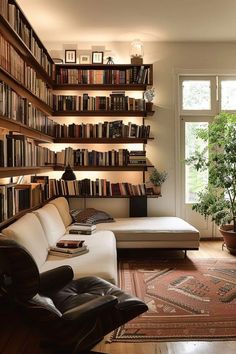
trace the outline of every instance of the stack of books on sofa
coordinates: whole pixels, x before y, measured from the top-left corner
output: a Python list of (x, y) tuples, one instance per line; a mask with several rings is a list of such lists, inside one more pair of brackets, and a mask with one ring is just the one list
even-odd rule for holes
[(87, 245), (84, 244), (85, 240), (61, 240), (56, 243), (56, 246), (51, 246), (49, 250), (49, 254), (51, 255), (63, 257), (73, 257), (81, 255), (86, 253), (89, 251)]
[(69, 234), (75, 234), (73, 235), (79, 234), (88, 235), (92, 235), (96, 230), (96, 225), (94, 225), (87, 223), (79, 223), (75, 222), (77, 223), (73, 223), (73, 225), (69, 227)]

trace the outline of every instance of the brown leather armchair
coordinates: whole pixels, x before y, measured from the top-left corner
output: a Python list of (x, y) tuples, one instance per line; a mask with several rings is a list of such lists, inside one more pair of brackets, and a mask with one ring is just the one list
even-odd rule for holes
[(78, 280), (73, 280), (73, 272), (70, 266), (64, 266), (39, 274), (37, 266), (33, 259), (26, 249), (21, 246), (14, 241), (1, 237), (0, 242), (0, 292), (21, 306), (40, 327), (42, 334), (43, 341), (48, 343), (53, 352), (58, 353), (83, 353), (87, 352), (108, 333), (134, 318), (147, 310), (147, 307), (144, 302), (132, 296), (127, 294), (117, 287), (102, 279), (97, 277), (85, 277)]

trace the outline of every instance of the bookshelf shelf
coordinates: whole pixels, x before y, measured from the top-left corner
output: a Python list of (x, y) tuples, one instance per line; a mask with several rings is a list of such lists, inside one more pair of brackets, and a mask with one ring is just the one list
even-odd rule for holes
[(82, 116), (97, 117), (104, 116), (133, 117), (142, 117), (153, 116), (155, 112), (153, 111), (109, 111), (103, 110), (105, 111), (98, 110), (100, 111), (54, 111), (53, 116), (60, 116), (58, 117), (67, 116)]
[[(152, 165), (140, 165), (136, 166), (74, 166), (73, 169), (75, 171), (147, 171), (148, 168), (155, 167)], [(64, 171), (65, 167), (66, 166), (55, 166), (54, 169), (56, 171)]]
[(21, 123), (7, 118), (0, 115), (0, 127), (5, 128), (11, 131), (17, 132), (35, 140), (36, 141), (43, 143), (53, 143), (53, 137), (52, 137), (41, 132), (37, 130), (31, 128)]
[(53, 167), (51, 166), (43, 166), (41, 167), (0, 167), (0, 178), (10, 177), (22, 175), (30, 175), (40, 173), (48, 172), (53, 171)]
[[(1, 15), (0, 14), (1, 31), (2, 33), (5, 37), (23, 57), (24, 59), (25, 60), (35, 68), (39, 76), (47, 83), (49, 87), (53, 88), (53, 81), (52, 79), (36, 59), (31, 51), (24, 42), (21, 38), (14, 30), (10, 25), (6, 19)], [(44, 52), (47, 53), (49, 59), (50, 57), (44, 46)], [(50, 62), (53, 63), (53, 61)]]
[(0, 68), (0, 80), (4, 81), (7, 84), (19, 95), (28, 99), (34, 106), (42, 111), (48, 115), (52, 115), (53, 113), (53, 109), (47, 104), (35, 95), (28, 89), (25, 87), (19, 82), (11, 75), (5, 70), (1, 67)]
[(123, 195), (105, 196), (99, 196), (81, 195), (63, 195), (64, 197), (69, 198), (89, 199), (123, 199), (138, 198), (142, 197), (141, 198), (145, 197), (150, 198), (158, 198), (162, 196), (160, 195), (151, 195), (133, 196), (127, 195), (121, 196)]
[(149, 85), (143, 84), (54, 84), (53, 89), (55, 90), (53, 91), (66, 90), (86, 90), (109, 91), (115, 90), (136, 91), (145, 91)]
[(135, 144), (139, 143), (146, 144), (148, 140), (154, 140), (154, 136), (149, 138), (56, 138), (54, 139), (54, 143), (67, 143), (72, 144), (70, 143), (79, 144), (128, 144)]
[(25, 214), (35, 210), (43, 206), (51, 200), (55, 198), (53, 197), (51, 198), (50, 198), (44, 202), (39, 204), (36, 206), (29, 208), (23, 210), (18, 213), (12, 217), (0, 223), (0, 230), (1, 230), (9, 225), (18, 219), (25, 215)]

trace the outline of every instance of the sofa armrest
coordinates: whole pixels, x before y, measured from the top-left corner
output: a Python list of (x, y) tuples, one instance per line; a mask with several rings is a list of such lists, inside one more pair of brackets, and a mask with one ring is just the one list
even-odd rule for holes
[(64, 265), (66, 266), (61, 266), (42, 273), (40, 275), (40, 288), (39, 293), (42, 294), (49, 294), (52, 292), (58, 291), (68, 284), (73, 278), (74, 274), (72, 268), (68, 265)]
[(104, 311), (106, 311), (115, 306), (118, 302), (118, 300), (116, 296), (111, 295), (107, 295), (105, 296), (101, 296), (81, 305), (79, 305), (63, 313), (62, 317), (64, 320), (81, 321), (87, 320), (87, 319), (95, 316)]

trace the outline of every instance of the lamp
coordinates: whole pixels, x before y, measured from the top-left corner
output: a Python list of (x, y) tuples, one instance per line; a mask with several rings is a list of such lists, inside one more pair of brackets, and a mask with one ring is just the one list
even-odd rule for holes
[(139, 65), (143, 64), (143, 54), (144, 56), (143, 44), (141, 40), (137, 39), (136, 39), (131, 42), (130, 47), (131, 64), (134, 64)]
[(73, 170), (70, 165), (67, 165), (65, 168), (65, 170), (61, 177), (62, 180), (76, 180), (76, 177), (73, 171)]

